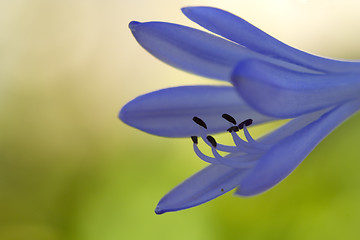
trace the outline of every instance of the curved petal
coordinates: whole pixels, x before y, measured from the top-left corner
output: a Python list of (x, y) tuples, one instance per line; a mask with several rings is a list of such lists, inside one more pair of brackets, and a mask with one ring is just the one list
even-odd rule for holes
[(244, 59), (251, 58), (260, 59), (271, 62), (278, 65), (301, 71), (309, 71), (298, 66), (263, 55), (252, 51), (244, 47), (214, 35), (195, 29), (175, 24), (160, 22), (149, 22), (145, 23), (131, 22), (129, 26), (134, 36), (140, 45), (157, 58), (177, 68), (206, 77), (226, 81), (230, 81), (231, 72), (236, 63)]
[(187, 137), (195, 135), (199, 135), (200, 130), (198, 125), (193, 122), (192, 117), (197, 116), (204, 120), (207, 125), (209, 134), (219, 132), (224, 132), (229, 127), (228, 122), (221, 118), (222, 114), (227, 113), (240, 120), (250, 118), (254, 119), (254, 125), (268, 121), (274, 120), (274, 118), (265, 116), (255, 111), (246, 104), (239, 96), (233, 87), (221, 86), (184, 86), (164, 89), (143, 95), (136, 98), (124, 106), (120, 112), (119, 117), (122, 121), (129, 125), (149, 133), (161, 136), (170, 137)]
[(308, 113), (292, 119), (282, 126), (273, 131), (257, 140), (258, 141), (265, 144), (270, 145), (276, 144), (279, 141), (293, 134), (299, 130), (305, 127), (309, 124), (317, 119), (322, 115), (332, 109), (333, 108), (327, 108), (329, 109), (324, 109), (319, 111)]
[(249, 23), (243, 19), (220, 9), (208, 7), (187, 7), (182, 9), (183, 13), (190, 19), (205, 28), (228, 39), (238, 43), (254, 51), (300, 65), (315, 70), (327, 72), (333, 72), (360, 71), (360, 62), (347, 62), (324, 58), (309, 54), (289, 46), (272, 37)]
[(292, 71), (267, 63), (254, 60), (247, 60), (238, 64), (233, 73), (232, 80), (240, 95), (253, 107), (264, 114), (280, 118), (290, 118), (294, 117), (344, 102), (352, 99), (359, 98), (360, 86), (360, 73), (341, 73), (319, 74), (312, 74)]
[(312, 122), (305, 127), (291, 135), (283, 139), (276, 144), (258, 160), (257, 164), (243, 179), (237, 192), (237, 194), (244, 196), (250, 196), (264, 192), (278, 183), (290, 174), (315, 147), (318, 143), (340, 124), (354, 113), (358, 111), (360, 107), (360, 101), (358, 100), (340, 105), (324, 114), (316, 120)]
[(238, 186), (243, 177), (248, 170), (248, 169), (231, 168), (223, 165), (218, 165), (212, 164), (194, 175), (176, 187), (160, 200), (155, 210), (156, 214), (162, 214), (166, 212), (176, 211), (196, 206), (211, 200), (229, 191)]

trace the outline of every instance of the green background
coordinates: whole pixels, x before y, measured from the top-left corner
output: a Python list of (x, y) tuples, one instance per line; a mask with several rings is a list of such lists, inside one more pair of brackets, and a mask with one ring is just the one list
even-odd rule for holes
[[(194, 155), (190, 139), (168, 139), (149, 135), (127, 126), (117, 119), (118, 112), (125, 103), (138, 95), (161, 88), (179, 85), (217, 83), (176, 70), (150, 56), (136, 43), (127, 27), (129, 21), (165, 20), (196, 26), (182, 16), (178, 8), (188, 5), (212, 5), (234, 12), (285, 42), (310, 52), (331, 57), (353, 59), (360, 58), (359, 36), (356, 32), (359, 28), (360, 18), (357, 12), (360, 6), (356, 1), (220, 1), (215, 4), (211, 1), (112, 1), (81, 0), (71, 1), (20, 0), (0, 2), (0, 240), (50, 240), (181, 239), (356, 239), (360, 233), (360, 180), (359, 167), (360, 115), (354, 116), (325, 139), (287, 179), (270, 191), (252, 198), (241, 198), (228, 194), (193, 209), (158, 216), (153, 213), (158, 200), (173, 187), (206, 165)], [(270, 125), (250, 130), (255, 136), (260, 136), (275, 126)]]

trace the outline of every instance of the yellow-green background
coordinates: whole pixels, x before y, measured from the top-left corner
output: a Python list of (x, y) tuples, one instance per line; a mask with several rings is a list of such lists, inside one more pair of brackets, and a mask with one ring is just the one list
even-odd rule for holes
[[(125, 103), (140, 94), (171, 86), (211, 82), (167, 66), (146, 53), (135, 41), (127, 27), (129, 21), (163, 20), (196, 26), (180, 14), (179, 8), (188, 5), (207, 5), (220, 7), (235, 13), (282, 40), (301, 49), (330, 57), (354, 59), (360, 58), (359, 13), (360, 5), (357, 1), (323, 0), (252, 1), (248, 0), (201, 1), (121, 0), (65, 0), (61, 1), (41, 0), (2, 0), (0, 4), (0, 240), (61, 240), (173, 239), (358, 239), (360, 232), (360, 181), (359, 166), (360, 116), (355, 116), (326, 138), (291, 176), (272, 190), (252, 198), (238, 198), (228, 194), (201, 206), (185, 211), (157, 216), (153, 211), (159, 199), (175, 185), (205, 166), (193, 153), (189, 139), (167, 139), (148, 135), (125, 125), (117, 119), (118, 112)], [(254, 135), (262, 134), (261, 129), (256, 129)]]

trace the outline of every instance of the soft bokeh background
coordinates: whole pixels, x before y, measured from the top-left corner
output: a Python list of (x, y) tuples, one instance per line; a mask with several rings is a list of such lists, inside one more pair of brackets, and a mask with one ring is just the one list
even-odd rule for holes
[[(360, 18), (358, 1), (322, 0), (253, 1), (249, 0), (198, 1), (126, 0), (66, 0), (60, 1), (38, 0), (2, 0), (0, 6), (0, 240), (46, 240), (181, 239), (357, 239), (360, 234), (359, 143), (360, 137), (359, 115), (353, 117), (324, 140), (291, 176), (269, 192), (252, 198), (238, 198), (228, 194), (211, 202), (189, 210), (157, 216), (153, 211), (159, 199), (175, 185), (205, 166), (193, 153), (188, 139), (167, 139), (148, 135), (127, 126), (117, 119), (118, 112), (125, 103), (140, 94), (154, 90), (171, 86), (212, 82), (172, 68), (153, 58), (136, 43), (127, 27), (129, 21), (163, 20), (196, 26), (180, 14), (179, 7), (190, 5), (208, 5), (223, 8), (239, 15), (274, 36), (291, 45), (314, 53), (336, 58), (360, 59)], [(263, 134), (266, 129), (253, 129), (255, 137)]]

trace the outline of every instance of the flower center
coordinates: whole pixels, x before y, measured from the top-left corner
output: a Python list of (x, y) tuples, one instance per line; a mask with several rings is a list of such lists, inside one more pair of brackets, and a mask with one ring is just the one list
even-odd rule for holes
[[(248, 119), (238, 124), (234, 118), (228, 114), (223, 114), (222, 117), (233, 125), (226, 130), (232, 135), (233, 142), (235, 143), (235, 146), (225, 145), (217, 143), (217, 142), (213, 136), (207, 134), (207, 126), (205, 122), (197, 116), (193, 117), (193, 121), (200, 126), (200, 137), (207, 145), (211, 147), (213, 157), (208, 156), (201, 152), (198, 146), (198, 136), (191, 136), (193, 143), (193, 147), (194, 151), (199, 158), (206, 162), (214, 164), (221, 164), (226, 165), (231, 167), (242, 168), (247, 168), (251, 167), (255, 165), (256, 161), (270, 146), (263, 143), (257, 141), (253, 139), (249, 132), (247, 128), (249, 126), (253, 123), (253, 119)], [(236, 133), (243, 129), (246, 140), (244, 140)], [(225, 157), (221, 156), (218, 151), (229, 153)]]

